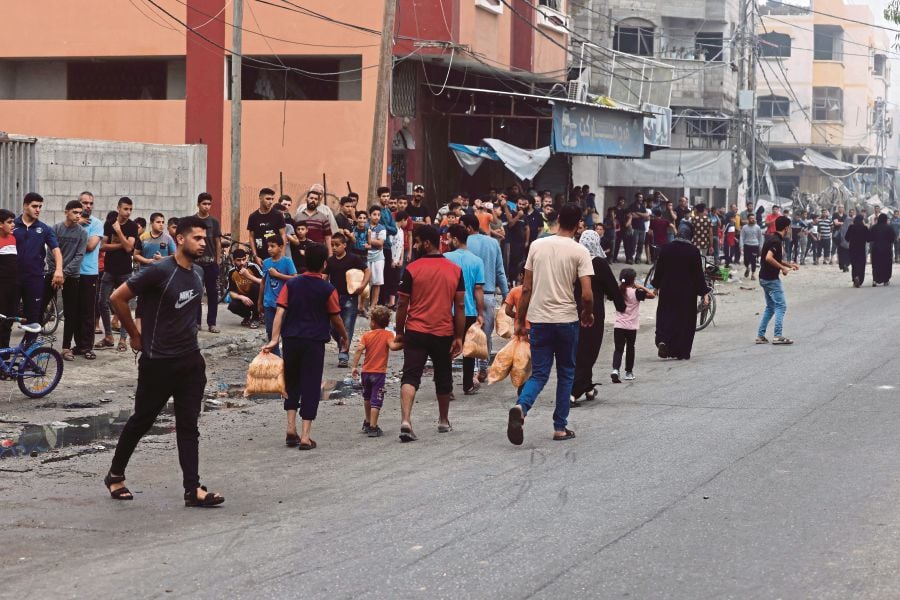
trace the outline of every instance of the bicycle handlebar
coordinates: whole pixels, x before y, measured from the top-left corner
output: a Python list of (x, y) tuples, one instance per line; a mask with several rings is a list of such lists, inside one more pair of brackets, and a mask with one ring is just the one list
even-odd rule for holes
[(0, 321), (6, 320), (18, 323), (18, 328), (28, 333), (40, 333), (43, 327), (38, 323), (27, 323), (25, 319), (20, 317), (7, 317), (6, 315), (0, 314)]

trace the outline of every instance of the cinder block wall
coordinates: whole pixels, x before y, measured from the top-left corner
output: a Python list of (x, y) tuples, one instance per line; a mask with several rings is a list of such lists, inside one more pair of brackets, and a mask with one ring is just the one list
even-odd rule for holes
[(129, 142), (52, 138), (38, 138), (35, 146), (37, 181), (36, 191), (46, 199), (41, 219), (51, 225), (62, 220), (65, 203), (86, 189), (95, 195), (95, 215), (103, 220), (107, 211), (114, 210), (119, 197), (128, 196), (134, 201), (133, 218), (143, 216), (146, 220), (152, 212), (161, 211), (166, 217), (191, 215), (196, 209), (196, 196), (205, 189), (207, 149), (205, 145), (164, 145)]

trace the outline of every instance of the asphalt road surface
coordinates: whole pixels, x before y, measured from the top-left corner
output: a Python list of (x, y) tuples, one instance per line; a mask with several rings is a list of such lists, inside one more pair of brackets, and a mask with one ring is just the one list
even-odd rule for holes
[(595, 378), (604, 382), (597, 401), (572, 409), (576, 440), (551, 442), (552, 396), (545, 391), (527, 420), (525, 445), (515, 448), (505, 439), (505, 419), (514, 394), (507, 382), (453, 402), (450, 415), (456, 431), (438, 435), (432, 387), (425, 383), (413, 416), (419, 442), (398, 444), (398, 398), (388, 397), (383, 422), (387, 436), (374, 440), (357, 433), (361, 416), (358, 405), (322, 408), (313, 435), (320, 447), (309, 453), (283, 447), (283, 414), (277, 402), (255, 404), (244, 410), (203, 414), (200, 469), (205, 483), (228, 497), (221, 509), (184, 509), (172, 435), (140, 444), (128, 472), (135, 502), (109, 501), (101, 484), (109, 453), (82, 456), (37, 473), (0, 473), (3, 567), (0, 571), (0, 597), (405, 598), (900, 598), (900, 305), (897, 287), (855, 290), (833, 275), (825, 286), (805, 293), (789, 284), (787, 334), (798, 342), (791, 348), (753, 345), (761, 292), (753, 291), (714, 327), (699, 334), (691, 362), (664, 362), (653, 357), (651, 322), (638, 338), (637, 382), (613, 386), (607, 378), (611, 336), (607, 335)]

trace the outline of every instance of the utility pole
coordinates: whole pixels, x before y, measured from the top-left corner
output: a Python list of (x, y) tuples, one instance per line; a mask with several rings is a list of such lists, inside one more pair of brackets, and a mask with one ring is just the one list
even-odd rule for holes
[[(737, 137), (733, 152), (732, 182), (731, 191), (734, 196), (729, 200), (734, 203), (738, 203), (738, 194), (740, 182), (744, 175), (741, 157), (746, 143), (746, 125), (744, 112), (741, 108), (740, 101), (744, 87), (746, 72), (746, 55), (747, 23), (748, 7), (752, 0), (740, 0), (739, 28), (735, 36), (735, 43), (732, 51), (738, 53), (737, 60), (737, 90), (738, 104), (736, 129)], [(750, 194), (750, 189), (747, 185), (747, 193)]]
[(393, 67), (393, 36), (396, 12), (396, 0), (385, 0), (381, 43), (374, 113), (369, 180), (367, 189), (369, 202), (377, 197), (376, 192), (377, 188), (381, 184), (382, 170), (384, 163), (389, 112), (388, 102), (390, 97)]
[(242, 84), (241, 71), (243, 4), (243, 0), (233, 0), (232, 42), (231, 67), (231, 165), (230, 188), (231, 235), (234, 240), (240, 240), (241, 224), (240, 208), (241, 204), (241, 148)]
[[(753, 92), (753, 104), (751, 110), (751, 186), (754, 204), (758, 196), (758, 188), (756, 150), (756, 121), (757, 111), (756, 88), (756, 62), (757, 48), (755, 30), (756, 8), (756, 0), (749, 0), (750, 15), (748, 20), (749, 24), (749, 31), (747, 36), (749, 55), (748, 59), (749, 63), (748, 76), (748, 89)], [(774, 190), (769, 190), (774, 200)]]

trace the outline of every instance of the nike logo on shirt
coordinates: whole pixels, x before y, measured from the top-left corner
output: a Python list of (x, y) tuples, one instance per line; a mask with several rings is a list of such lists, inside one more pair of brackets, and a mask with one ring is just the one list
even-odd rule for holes
[(180, 293), (179, 299), (175, 304), (175, 308), (179, 309), (183, 307), (197, 297), (197, 295), (194, 290), (188, 290)]

